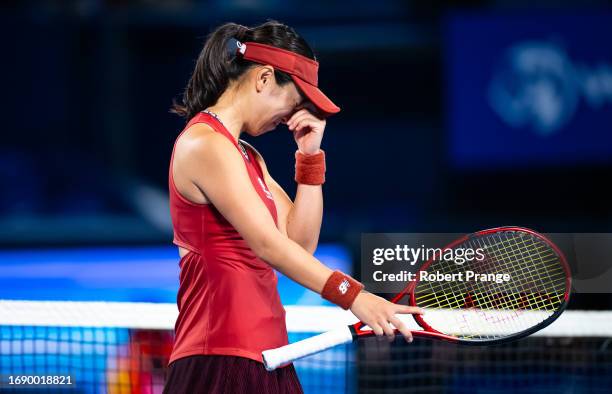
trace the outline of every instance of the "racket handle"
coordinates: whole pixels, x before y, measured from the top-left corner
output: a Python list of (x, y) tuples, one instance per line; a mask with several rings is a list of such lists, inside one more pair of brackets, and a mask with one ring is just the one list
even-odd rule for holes
[(267, 350), (262, 352), (263, 362), (267, 371), (272, 371), (281, 366), (292, 362), (300, 358), (308, 356), (328, 349), (341, 344), (349, 343), (353, 341), (353, 335), (349, 325), (342, 328), (330, 331), (287, 345), (274, 349)]

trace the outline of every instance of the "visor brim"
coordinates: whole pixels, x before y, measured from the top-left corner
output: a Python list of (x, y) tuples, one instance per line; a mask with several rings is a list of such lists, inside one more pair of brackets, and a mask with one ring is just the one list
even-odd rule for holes
[(319, 88), (308, 83), (299, 78), (294, 75), (290, 75), (297, 86), (308, 99), (321, 113), (325, 117), (338, 113), (341, 109), (330, 100)]

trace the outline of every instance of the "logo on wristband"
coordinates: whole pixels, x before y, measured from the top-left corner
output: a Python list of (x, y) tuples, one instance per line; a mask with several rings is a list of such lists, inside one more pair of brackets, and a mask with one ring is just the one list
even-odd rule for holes
[(350, 285), (349, 281), (345, 278), (340, 284), (338, 288), (342, 295), (346, 294)]

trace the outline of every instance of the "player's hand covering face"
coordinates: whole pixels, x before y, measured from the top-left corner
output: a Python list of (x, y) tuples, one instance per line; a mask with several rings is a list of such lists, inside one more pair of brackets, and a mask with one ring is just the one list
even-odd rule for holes
[(289, 130), (293, 132), (295, 140), (300, 151), (305, 154), (316, 154), (320, 147), (326, 125), (326, 121), (317, 117), (306, 108), (302, 108), (294, 113), (286, 123)]

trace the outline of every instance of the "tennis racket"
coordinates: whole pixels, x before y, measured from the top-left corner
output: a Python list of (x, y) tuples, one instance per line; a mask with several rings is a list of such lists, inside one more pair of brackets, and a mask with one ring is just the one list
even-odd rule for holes
[[(571, 283), (570, 269), (564, 256), (557, 246), (544, 236), (526, 228), (514, 227), (500, 227), (470, 234), (459, 239), (442, 249), (420, 267), (413, 281), (409, 281), (405, 289), (390, 301), (419, 307), (426, 311), (424, 315), (395, 315), (404, 322), (412, 316), (421, 329), (411, 331), (413, 336), (441, 340), (468, 345), (486, 345), (504, 343), (525, 337), (547, 326), (559, 317), (569, 302)], [(375, 335), (373, 331), (362, 322), (354, 324), (275, 349), (262, 352), (265, 368), (270, 371), (303, 357), (361, 338)], [(460, 263), (444, 256), (455, 255), (453, 251), (469, 249), (478, 250), (479, 257)], [(454, 278), (460, 277), (464, 280), (428, 280), (426, 275), (421, 273), (455, 274)], [(510, 280), (484, 280), (498, 277)]]

